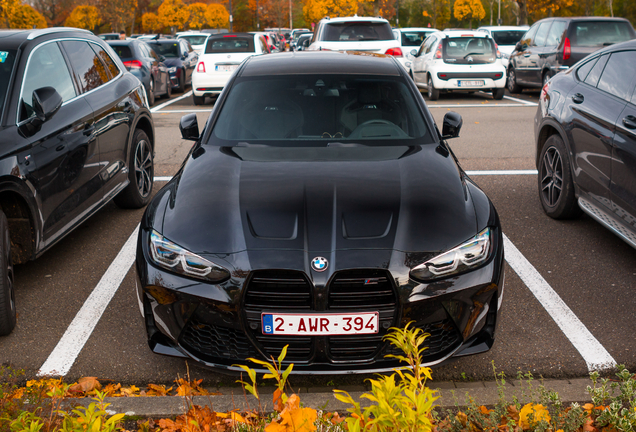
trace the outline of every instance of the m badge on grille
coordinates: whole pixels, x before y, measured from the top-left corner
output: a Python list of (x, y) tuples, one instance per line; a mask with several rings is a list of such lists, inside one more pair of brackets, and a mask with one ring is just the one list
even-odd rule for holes
[(326, 258), (322, 257), (316, 257), (311, 261), (311, 265), (312, 269), (318, 272), (321, 272), (326, 270), (328, 266), (328, 262)]

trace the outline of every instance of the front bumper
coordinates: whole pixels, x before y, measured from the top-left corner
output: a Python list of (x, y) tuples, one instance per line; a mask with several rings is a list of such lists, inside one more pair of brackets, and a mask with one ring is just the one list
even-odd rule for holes
[[(500, 230), (495, 229), (492, 259), (483, 267), (462, 275), (423, 285), (408, 278), (408, 268), (403, 266), (410, 258), (409, 254), (390, 252), (391, 262), (402, 263), (385, 268), (351, 269), (336, 269), (324, 283), (303, 271), (285, 270), (233, 270), (230, 280), (216, 285), (199, 282), (167, 272), (154, 266), (147, 259), (148, 232), (140, 230), (137, 254), (137, 296), (145, 320), (150, 348), (156, 353), (189, 358), (211, 367), (229, 372), (241, 372), (236, 364), (249, 364), (248, 357), (266, 360), (277, 356), (285, 345), (289, 345), (286, 363), (294, 363), (294, 373), (311, 374), (345, 374), (389, 371), (400, 364), (395, 360), (384, 358), (393, 348), (381, 340), (391, 326), (402, 326), (411, 321), (431, 335), (425, 342), (424, 361), (426, 365), (438, 364), (454, 356), (473, 354), (489, 350), (494, 342), (498, 311), (503, 296), (503, 249)], [(261, 312), (288, 312), (292, 310), (302, 313), (316, 311), (359, 312), (378, 311), (380, 316), (380, 331), (379, 335), (286, 337), (262, 335), (260, 319)], [(272, 254), (269, 252), (240, 253), (235, 262), (263, 261), (254, 254)], [(361, 251), (338, 251), (343, 263)], [(369, 278), (380, 281), (372, 286), (355, 285), (355, 281)], [(280, 251), (278, 261), (298, 251)], [(308, 296), (306, 304), (297, 303), (302, 293)], [(337, 298), (348, 298), (354, 302), (338, 303)], [(281, 286), (288, 290), (281, 296)]]
[[(505, 72), (497, 71), (498, 72), (478, 73), (440, 72), (432, 75), (433, 83), (436, 89), (442, 90), (471, 91), (488, 90), (498, 88), (504, 88), (506, 83), (506, 76)], [(464, 85), (469, 81), (483, 81), (483, 85)]]

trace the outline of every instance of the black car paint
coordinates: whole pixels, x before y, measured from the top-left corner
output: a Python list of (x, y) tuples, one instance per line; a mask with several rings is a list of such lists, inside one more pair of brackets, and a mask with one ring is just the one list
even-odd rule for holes
[[(497, 312), (503, 293), (503, 240), (497, 213), (487, 196), (465, 175), (445, 141), (400, 148), (397, 156), (369, 162), (252, 162), (246, 150), (205, 144), (234, 79), (241, 74), (269, 74), (272, 62), (264, 61), (246, 71), (251, 59), (242, 65), (217, 101), (199, 141), (195, 144), (178, 174), (155, 196), (143, 216), (137, 248), (137, 293), (145, 319), (151, 349), (157, 353), (192, 358), (223, 371), (240, 371), (232, 364), (246, 359), (199, 355), (183, 342), (188, 324), (204, 320), (226, 328), (239, 347), (244, 347), (239, 339), (245, 334), (250, 347), (241, 351), (265, 360), (272, 352), (263, 346), (257, 312), (244, 309), (246, 288), (261, 268), (295, 270), (309, 279), (316, 299), (312, 310), (328, 311), (328, 288), (336, 277), (351, 268), (391, 275), (389, 280), (398, 302), (394, 312), (381, 311), (382, 336), (389, 326), (403, 325), (412, 320), (422, 327), (437, 325), (447, 317), (461, 333), (449, 346), (425, 359), (433, 365), (451, 357), (487, 351), (494, 342)], [(493, 231), (493, 253), (488, 262), (474, 271), (428, 283), (417, 282), (408, 275), (412, 267), (467, 240), (489, 225)], [(218, 284), (204, 283), (159, 269), (149, 259), (149, 232), (153, 229), (183, 247), (231, 271), (230, 279)], [(382, 357), (387, 348), (379, 339), (370, 358), (347, 363), (333, 357), (333, 347), (340, 343), (356, 344), (355, 338), (317, 337), (309, 358), (288, 356), (298, 373), (354, 373), (386, 370), (398, 364)], [(342, 54), (312, 55), (300, 66), (302, 70), (337, 70)], [(394, 60), (378, 63), (375, 73), (399, 73), (415, 94), (420, 93)], [(326, 272), (311, 271), (309, 263), (314, 256), (324, 256), (331, 262)], [(431, 131), (437, 128), (421, 96), (416, 99)], [(370, 73), (368, 59), (362, 56), (353, 65)], [(379, 152), (381, 148), (351, 148), (351, 152)], [(296, 348), (292, 339), (290, 353)]]
[[(155, 137), (150, 113), (138, 91), (139, 81), (127, 72), (121, 74), (99, 88), (70, 100), (49, 120), (43, 123), (40, 130), (26, 138), (18, 126), (17, 109), (27, 60), (32, 50), (43, 43), (56, 40), (90, 40), (104, 47), (100, 39), (85, 32), (60, 31), (49, 29), (38, 36), (27, 41), (28, 32), (3, 39), (4, 44), (14, 43), (19, 52), (19, 61), (14, 71), (2, 117), (0, 167), (0, 203), (8, 219), (14, 245), (14, 264), (35, 259), (109, 201), (113, 196), (127, 185), (126, 176), (132, 135), (125, 136), (125, 130), (143, 129), (151, 137)], [(109, 50), (114, 61), (119, 62), (116, 54)], [(117, 64), (121, 70), (125, 70), (122, 64)]]
[[(192, 74), (198, 62), (198, 55), (191, 47), (188, 41), (179, 39), (160, 39), (156, 40), (147, 40), (148, 45), (152, 47), (157, 44), (167, 44), (172, 43), (177, 45), (179, 53), (179, 57), (166, 57), (163, 61), (168, 68), (176, 67), (176, 71), (169, 74), (173, 88), (178, 88), (181, 82), (181, 76), (183, 76), (184, 82), (183, 80), (184, 85), (190, 85), (192, 81)], [(185, 44), (189, 49), (185, 49), (182, 44)]]
[[(583, 65), (608, 56), (613, 52), (629, 50), (636, 52), (636, 41), (632, 40), (603, 49), (587, 57), (565, 72), (554, 76), (544, 88), (535, 117), (536, 167), (541, 163), (540, 156), (543, 145), (551, 135), (558, 134), (566, 145), (571, 166), (576, 197), (590, 202), (618, 224), (619, 229), (611, 228), (615, 232), (625, 232), (628, 237), (636, 239), (636, 133), (634, 128), (627, 127), (629, 115), (636, 116), (636, 77), (632, 78), (630, 101), (617, 97), (584, 82), (576, 73)], [(625, 65), (625, 70), (631, 70), (635, 65)]]

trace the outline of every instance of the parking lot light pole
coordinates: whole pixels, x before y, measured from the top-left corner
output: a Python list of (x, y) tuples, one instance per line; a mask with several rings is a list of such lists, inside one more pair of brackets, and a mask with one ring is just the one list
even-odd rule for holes
[(233, 24), (232, 5), (232, 0), (229, 0), (229, 32), (232, 33), (233, 31)]

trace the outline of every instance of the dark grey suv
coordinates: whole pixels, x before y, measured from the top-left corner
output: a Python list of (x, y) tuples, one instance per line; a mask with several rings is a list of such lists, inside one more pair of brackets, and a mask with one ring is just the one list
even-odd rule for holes
[(510, 56), (507, 86), (510, 93), (519, 93), (525, 88), (540, 88), (555, 74), (570, 67), (588, 55), (606, 46), (636, 38), (636, 34), (630, 22), (622, 18), (590, 17), (577, 17), (575, 18), (548, 18), (538, 21), (527, 31)]

